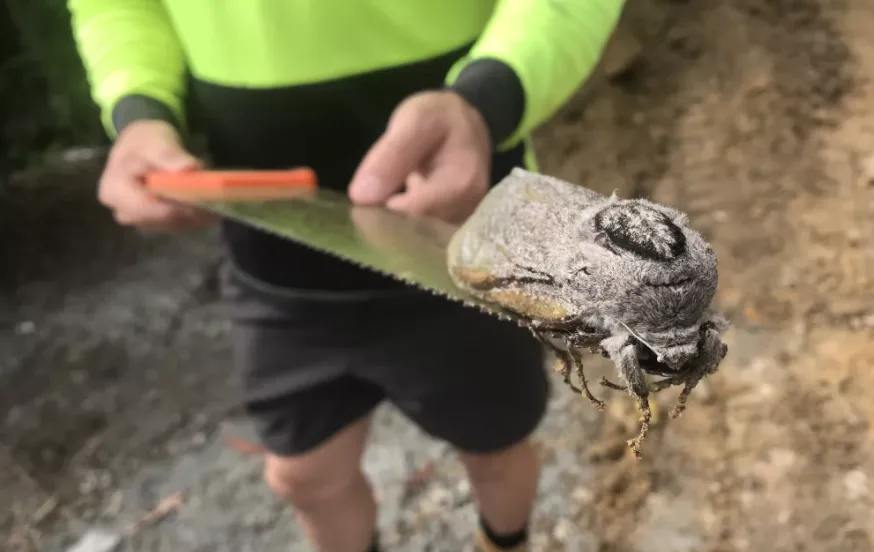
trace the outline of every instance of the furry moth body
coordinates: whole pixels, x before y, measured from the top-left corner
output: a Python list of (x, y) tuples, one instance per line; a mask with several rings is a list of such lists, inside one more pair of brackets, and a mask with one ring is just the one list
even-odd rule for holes
[[(700, 234), (689, 227), (685, 213), (641, 199), (624, 199), (604, 195), (559, 179), (515, 168), (512, 173), (493, 188), (453, 237), (448, 248), (448, 267), (455, 283), (475, 295), (508, 310), (560, 359), (565, 383), (603, 408), (603, 404), (590, 393), (582, 366), (582, 350), (599, 351), (615, 363), (622, 385), (603, 380), (602, 385), (628, 391), (637, 401), (642, 414), (640, 434), (628, 442), (637, 457), (650, 423), (649, 394), (674, 385), (684, 385), (671, 417), (680, 415), (690, 392), (702, 378), (716, 371), (727, 350), (720, 337), (729, 324), (711, 308), (717, 286), (717, 256)], [(581, 387), (574, 386), (569, 377), (575, 368)], [(643, 373), (664, 377), (660, 381), (648, 382)]]

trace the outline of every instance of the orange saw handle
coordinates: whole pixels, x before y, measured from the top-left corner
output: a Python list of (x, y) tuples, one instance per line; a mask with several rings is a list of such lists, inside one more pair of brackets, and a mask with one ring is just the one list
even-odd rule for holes
[(172, 193), (176, 192), (191, 193), (203, 192), (207, 193), (244, 191), (248, 189), (268, 190), (272, 188), (286, 189), (290, 188), (308, 190), (316, 189), (319, 182), (314, 171), (306, 166), (287, 170), (268, 171), (198, 170), (178, 172), (153, 172), (146, 176), (146, 189), (157, 194), (164, 192)]

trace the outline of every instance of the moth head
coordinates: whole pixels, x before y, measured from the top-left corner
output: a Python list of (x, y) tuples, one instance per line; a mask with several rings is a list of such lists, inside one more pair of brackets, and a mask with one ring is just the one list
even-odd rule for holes
[(703, 376), (714, 373), (727, 352), (727, 346), (721, 341), (721, 335), (729, 326), (728, 321), (720, 315), (708, 310), (696, 323), (686, 327), (670, 330), (662, 335), (647, 335), (647, 343), (640, 337), (634, 338), (636, 356), (640, 367), (646, 372), (656, 375), (669, 376), (681, 372), (687, 373), (694, 372)]
[(605, 204), (591, 219), (592, 244), (587, 255), (588, 293), (600, 315), (636, 338), (669, 366), (680, 367), (695, 351), (699, 322), (711, 304), (717, 285), (716, 255), (699, 233), (690, 228), (686, 216), (678, 211), (641, 199), (627, 200), (616, 199)]

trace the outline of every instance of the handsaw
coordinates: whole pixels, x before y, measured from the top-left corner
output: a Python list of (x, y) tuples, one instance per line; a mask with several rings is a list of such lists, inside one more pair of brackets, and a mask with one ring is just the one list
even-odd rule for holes
[(319, 251), (506, 320), (515, 320), (513, 316), (499, 306), (481, 300), (455, 285), (449, 274), (446, 257), (448, 243), (458, 227), (442, 220), (396, 212), (383, 207), (354, 205), (344, 193), (319, 187), (316, 173), (307, 167), (279, 171), (239, 171), (203, 170), (151, 173), (146, 178), (146, 187), (153, 194), (164, 199), (193, 206)]

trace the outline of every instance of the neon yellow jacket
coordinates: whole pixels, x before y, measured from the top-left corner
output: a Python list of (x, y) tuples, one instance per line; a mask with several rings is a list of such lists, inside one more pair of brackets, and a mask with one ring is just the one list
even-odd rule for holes
[(214, 0), (68, 0), (75, 37), (108, 132), (113, 136), (112, 111), (121, 98), (137, 94), (160, 101), (182, 120), (186, 69), (196, 78), (221, 84), (252, 88), (311, 83), (413, 62), (447, 52), (469, 43), (475, 44), (447, 75), (447, 83), (452, 83), (472, 61), (489, 58), (500, 60), (515, 71), (524, 91), (524, 113), (502, 146), (509, 148), (550, 117), (592, 72), (619, 17), (624, 0), (243, 0), (218, 2)]

